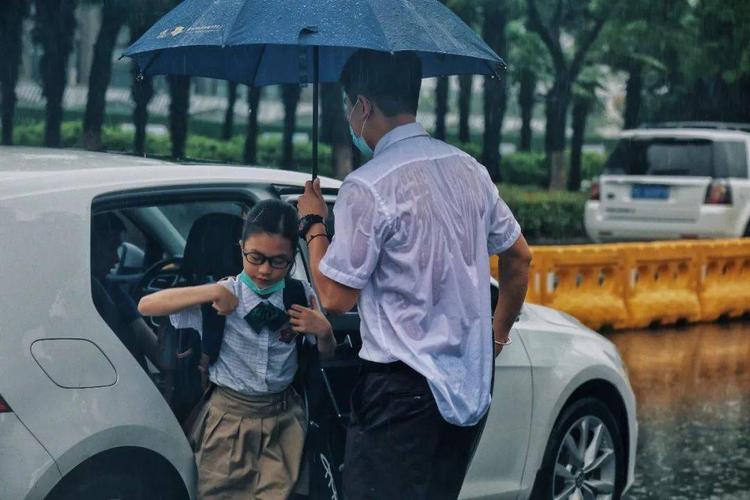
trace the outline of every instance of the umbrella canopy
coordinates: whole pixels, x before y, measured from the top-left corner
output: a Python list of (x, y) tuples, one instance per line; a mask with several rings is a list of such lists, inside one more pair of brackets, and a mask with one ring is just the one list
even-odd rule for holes
[[(436, 0), (185, 0), (163, 17), (123, 54), (133, 58), (144, 75), (169, 74), (210, 77), (238, 82), (253, 86), (276, 84), (338, 81), (344, 64), (357, 49), (363, 48), (386, 52), (415, 51), (421, 59), (424, 77), (460, 74), (496, 74), (505, 64), (473, 31), (446, 7)], [(318, 75), (315, 71), (315, 52), (319, 52)]]

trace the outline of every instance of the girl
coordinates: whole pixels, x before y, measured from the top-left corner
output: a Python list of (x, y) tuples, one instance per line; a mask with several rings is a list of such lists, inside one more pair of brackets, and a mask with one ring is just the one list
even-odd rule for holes
[[(143, 297), (138, 306), (143, 315), (158, 316), (168, 315), (175, 328), (194, 328), (200, 333), (202, 323), (201, 304), (210, 302), (218, 313), (227, 317), (219, 356), (209, 368), (209, 379), (216, 387), (208, 401), (204, 417), (197, 420), (192, 435), (196, 436), (199, 498), (283, 499), (289, 496), (299, 476), (306, 426), (303, 409), (299, 397), (290, 385), (297, 369), (296, 345), (294, 332), (312, 335), (322, 356), (333, 353), (335, 346), (331, 325), (319, 310), (310, 286), (304, 284), (311, 308), (296, 305), (284, 312), (283, 291), (286, 277), (294, 261), (298, 238), (298, 219), (294, 207), (280, 200), (267, 200), (257, 204), (250, 212), (245, 223), (239, 250), (243, 255), (243, 271), (237, 276), (213, 284), (165, 290)], [(279, 329), (279, 317), (286, 323), (285, 312), (289, 322)]]

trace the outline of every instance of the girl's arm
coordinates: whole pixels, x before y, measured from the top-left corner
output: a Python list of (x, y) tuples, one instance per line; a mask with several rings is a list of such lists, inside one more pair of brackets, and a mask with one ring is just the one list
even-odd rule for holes
[(141, 314), (147, 316), (163, 316), (204, 303), (211, 302), (220, 315), (230, 314), (237, 307), (238, 299), (228, 289), (219, 284), (209, 284), (204, 285), (162, 290), (143, 297), (138, 304), (138, 309)]

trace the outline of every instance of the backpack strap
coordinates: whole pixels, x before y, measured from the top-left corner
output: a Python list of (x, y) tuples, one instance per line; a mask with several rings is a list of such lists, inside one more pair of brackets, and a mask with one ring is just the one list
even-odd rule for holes
[(213, 364), (218, 357), (222, 342), (226, 320), (226, 316), (219, 315), (217, 311), (213, 308), (211, 303), (205, 303), (201, 305), (202, 319), (202, 327), (201, 346), (202, 350), (208, 357), (209, 364)]

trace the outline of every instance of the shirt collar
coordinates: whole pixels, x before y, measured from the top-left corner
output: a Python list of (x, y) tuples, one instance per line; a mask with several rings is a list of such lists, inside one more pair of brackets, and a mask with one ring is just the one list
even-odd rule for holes
[(428, 132), (423, 128), (421, 124), (414, 122), (396, 127), (384, 135), (377, 144), (374, 151), (373, 156), (374, 157), (391, 145), (397, 142), (410, 138), (420, 136), (429, 136)]

